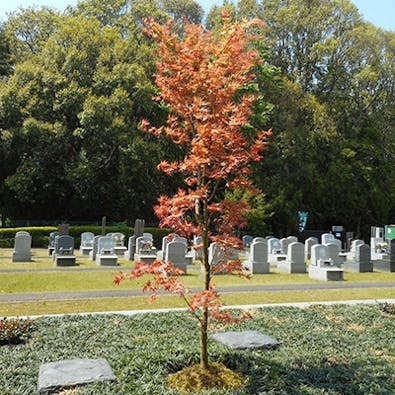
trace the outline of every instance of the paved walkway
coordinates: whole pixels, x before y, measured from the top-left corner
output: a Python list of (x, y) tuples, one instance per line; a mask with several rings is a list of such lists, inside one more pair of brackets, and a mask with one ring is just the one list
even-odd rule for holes
[[(268, 307), (284, 307), (307, 308), (316, 305), (337, 305), (345, 304), (350, 305), (367, 304), (390, 303), (395, 303), (395, 299), (367, 299), (363, 300), (330, 301), (312, 302), (277, 303), (273, 304), (238, 305), (225, 306), (224, 309), (234, 309), (249, 310)], [(18, 316), (18, 318), (24, 319), (28, 318), (33, 319), (44, 317), (60, 317), (74, 315), (82, 316), (99, 315), (106, 315), (117, 314), (129, 316), (135, 315), (163, 313), (179, 311), (187, 311), (187, 308), (165, 308), (161, 309), (138, 310), (120, 311), (110, 311), (94, 312), (78, 313), (56, 314), (22, 316)]]
[[(374, 282), (358, 283), (336, 282), (330, 282), (332, 283), (292, 284), (266, 285), (254, 285), (223, 287), (218, 287), (217, 290), (221, 293), (259, 292), (303, 291), (315, 290), (354, 289), (385, 288), (395, 288), (395, 282)], [(0, 294), (0, 302), (24, 302), (45, 301), (68, 300), (76, 300), (100, 298), (125, 297), (147, 295), (140, 290), (125, 290), (115, 289), (113, 290), (75, 291), (63, 292), (48, 292), (26, 293), (12, 293)], [(197, 287), (190, 290), (193, 292), (200, 291)]]

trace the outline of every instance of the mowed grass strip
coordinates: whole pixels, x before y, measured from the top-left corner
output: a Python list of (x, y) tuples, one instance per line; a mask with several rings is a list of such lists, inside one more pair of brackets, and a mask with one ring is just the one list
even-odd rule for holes
[[(115, 286), (113, 283), (114, 276), (121, 271), (128, 273), (128, 271), (121, 268), (112, 268), (108, 270), (85, 271), (65, 270), (53, 272), (33, 272), (35, 271), (12, 273), (0, 273), (0, 293), (7, 293), (57, 292), (66, 291), (112, 290), (118, 289), (140, 289), (145, 281), (141, 279), (131, 281), (129, 280), (124, 281), (120, 286)], [(213, 283), (219, 287), (243, 286), (266, 285), (295, 284), (316, 284), (321, 282), (309, 278), (307, 274), (288, 274), (274, 272), (264, 275), (254, 275), (249, 279), (233, 275), (218, 275), (213, 278)], [(374, 272), (372, 273), (345, 273), (345, 281), (354, 283), (365, 282), (395, 282), (395, 273), (391, 273)], [(199, 272), (196, 268), (192, 273), (181, 278), (182, 282), (188, 287), (198, 287), (202, 286), (202, 280)]]
[[(153, 303), (148, 303), (148, 296), (135, 296), (116, 298), (99, 298), (93, 299), (49, 301), (0, 303), (0, 316), (23, 316), (93, 312), (120, 311), (140, 310), (170, 308), (182, 308), (186, 306), (181, 297), (165, 295), (160, 297)], [(395, 298), (395, 289), (391, 288), (371, 288), (365, 289), (323, 290), (260, 292), (222, 293), (221, 300), (226, 306), (239, 305), (248, 305), (278, 303), (315, 302), (372, 299), (391, 299)]]

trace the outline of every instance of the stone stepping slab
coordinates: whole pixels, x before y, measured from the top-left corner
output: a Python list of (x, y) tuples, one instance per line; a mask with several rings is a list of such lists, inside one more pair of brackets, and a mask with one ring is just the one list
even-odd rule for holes
[(51, 394), (60, 390), (72, 387), (100, 381), (115, 381), (116, 379), (108, 362), (104, 359), (73, 359), (71, 360), (65, 360), (43, 364), (40, 367), (38, 381), (38, 390), (40, 394)]
[(212, 338), (221, 343), (233, 349), (239, 350), (248, 349), (246, 350), (263, 349), (274, 349), (279, 347), (282, 344), (274, 338), (266, 335), (264, 335), (257, 331), (242, 331), (238, 332), (232, 331), (227, 332), (215, 333), (211, 335)]

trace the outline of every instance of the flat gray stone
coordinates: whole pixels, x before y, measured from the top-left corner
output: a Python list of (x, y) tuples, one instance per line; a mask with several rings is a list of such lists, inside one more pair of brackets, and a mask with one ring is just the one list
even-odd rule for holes
[(276, 339), (266, 335), (264, 335), (257, 331), (243, 331), (239, 332), (231, 331), (226, 332), (211, 334), (211, 337), (220, 342), (234, 349), (273, 349), (278, 347), (282, 344), (276, 340)]
[(72, 360), (66, 360), (42, 364), (39, 369), (38, 388), (40, 394), (49, 394), (62, 388), (66, 388), (90, 383), (98, 381), (115, 381), (116, 379), (108, 362), (104, 359), (74, 359)]

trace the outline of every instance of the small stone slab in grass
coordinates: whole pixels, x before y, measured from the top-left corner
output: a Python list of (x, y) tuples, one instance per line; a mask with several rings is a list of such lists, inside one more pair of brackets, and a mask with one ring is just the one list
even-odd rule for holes
[(116, 379), (108, 362), (104, 359), (74, 359), (72, 360), (65, 360), (43, 364), (40, 366), (38, 382), (38, 389), (40, 394), (49, 394), (62, 388), (68, 388), (79, 385), (82, 385), (98, 381), (115, 381)]
[(276, 339), (256, 331), (243, 331), (239, 332), (231, 331), (226, 332), (211, 334), (211, 337), (220, 342), (234, 349), (252, 349), (250, 350), (259, 349), (274, 349), (282, 345)]

